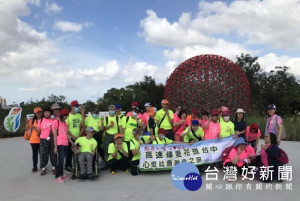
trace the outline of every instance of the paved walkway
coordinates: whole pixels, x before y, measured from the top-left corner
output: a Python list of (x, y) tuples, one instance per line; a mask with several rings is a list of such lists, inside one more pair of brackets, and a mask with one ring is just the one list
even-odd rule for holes
[[(223, 188), (229, 183), (223, 180), (223, 173), (219, 173), (219, 182), (213, 182), (213, 191), (206, 190), (206, 185), (212, 181), (205, 181), (205, 176), (203, 176), (203, 186), (199, 191), (193, 192), (184, 192), (176, 189), (172, 184), (170, 178), (170, 171), (161, 172), (145, 173), (135, 177), (132, 176), (128, 173), (118, 172), (114, 175), (110, 175), (108, 171), (102, 172), (99, 178), (95, 181), (69, 180), (62, 184), (53, 182), (54, 177), (49, 174), (43, 177), (36, 173), (31, 173), (31, 149), (29, 143), (21, 138), (12, 138), (10, 139), (0, 139), (0, 201), (53, 201), (57, 200), (66, 201), (94, 201), (124, 201), (158, 201), (162, 200), (167, 201), (180, 200), (184, 201), (189, 200), (206, 200), (211, 201), (218, 200), (262, 200), (266, 201), (270, 200), (274, 201), (278, 200), (283, 201), (293, 201), (299, 199), (300, 191), (299, 185), (300, 183), (299, 171), (300, 161), (300, 142), (282, 142), (281, 147), (288, 153), (290, 160), (290, 165), (293, 166), (293, 172), (292, 191), (284, 189), (288, 182), (282, 182), (283, 190), (279, 191), (274, 190), (276, 183), (272, 183), (272, 190), (266, 190), (263, 183), (263, 191), (258, 191), (254, 188), (259, 181), (240, 181), (232, 183), (234, 190), (228, 191)], [(242, 190), (235, 190), (236, 183), (244, 184)], [(252, 183), (252, 191), (246, 190), (246, 183)], [(222, 186), (223, 190), (219, 190), (214, 187), (220, 183)]]

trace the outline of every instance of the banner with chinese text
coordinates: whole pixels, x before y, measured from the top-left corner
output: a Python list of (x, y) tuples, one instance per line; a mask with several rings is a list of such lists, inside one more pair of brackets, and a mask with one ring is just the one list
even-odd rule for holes
[(185, 144), (155, 145), (151, 144), (145, 145), (141, 145), (141, 157), (139, 166), (141, 171), (151, 171), (170, 170), (177, 164), (181, 162), (188, 162), (198, 165), (209, 164), (221, 161), (222, 152), (226, 148), (234, 144), (234, 139), (231, 137), (227, 137), (229, 138), (202, 141), (192, 144), (193, 145)]

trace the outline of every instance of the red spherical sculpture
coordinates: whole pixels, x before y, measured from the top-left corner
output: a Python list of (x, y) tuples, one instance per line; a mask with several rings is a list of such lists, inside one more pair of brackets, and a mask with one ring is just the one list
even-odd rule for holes
[(216, 55), (200, 55), (191, 58), (185, 61), (178, 66), (168, 78), (164, 92), (164, 97), (169, 100), (171, 108), (175, 108), (176, 105), (180, 105), (189, 112), (193, 109), (197, 109), (198, 112), (205, 111), (209, 111), (220, 108), (222, 106), (227, 106), (232, 113), (238, 108), (244, 108), (247, 112), (250, 109), (251, 93), (249, 82), (244, 71), (236, 64), (230, 60), (224, 57)]

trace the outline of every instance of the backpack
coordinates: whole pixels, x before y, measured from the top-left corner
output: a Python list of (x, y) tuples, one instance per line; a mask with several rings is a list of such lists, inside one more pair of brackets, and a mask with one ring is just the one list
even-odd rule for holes
[(279, 155), (278, 160), (284, 165), (288, 163), (289, 161), (288, 155), (287, 155), (285, 151), (278, 147), (279, 149)]
[(228, 157), (231, 150), (235, 148), (234, 145), (232, 145), (228, 147), (223, 150), (221, 158), (223, 162), (224, 161), (228, 158)]

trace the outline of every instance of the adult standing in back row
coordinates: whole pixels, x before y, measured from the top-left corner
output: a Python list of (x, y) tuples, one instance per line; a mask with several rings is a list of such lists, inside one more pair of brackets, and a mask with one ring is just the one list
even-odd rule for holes
[(272, 133), (273, 133), (276, 135), (277, 139), (277, 145), (280, 145), (281, 138), (284, 136), (285, 137), (283, 134), (283, 130), (284, 131), (282, 118), (276, 114), (276, 106), (273, 104), (271, 104), (267, 106), (267, 113), (269, 117), (268, 117), (266, 125), (265, 134)]
[(236, 115), (233, 122), (234, 124), (235, 134), (239, 136), (237, 137), (243, 137), (245, 140), (245, 136), (247, 124), (245, 118), (245, 113), (244, 109), (240, 108), (238, 108), (236, 112)]
[(169, 109), (169, 104), (168, 100), (164, 99), (163, 99), (161, 103), (162, 109), (161, 109), (158, 111), (157, 112), (155, 118), (157, 121), (158, 128), (161, 128), (167, 131), (166, 137), (172, 140), (174, 140), (174, 135), (172, 127), (173, 125), (173, 115), (174, 117), (172, 110)]

